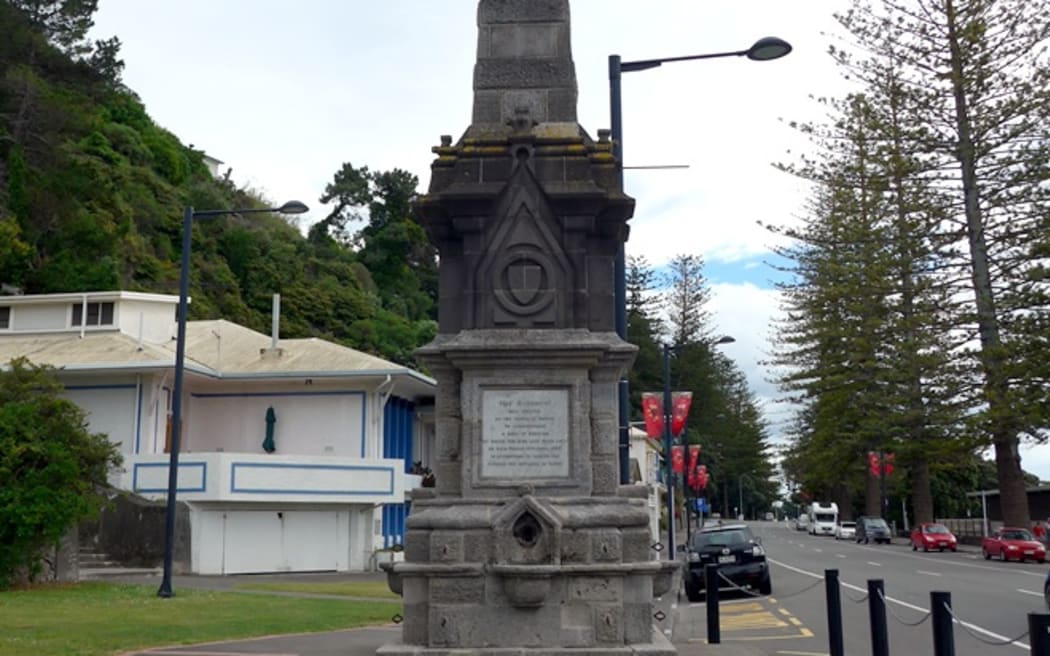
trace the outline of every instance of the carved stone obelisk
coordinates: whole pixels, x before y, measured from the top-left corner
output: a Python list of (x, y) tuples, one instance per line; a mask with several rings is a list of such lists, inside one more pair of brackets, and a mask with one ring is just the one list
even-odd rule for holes
[(477, 654), (675, 654), (674, 648), (652, 625), (653, 598), (667, 590), (674, 564), (652, 559), (644, 488), (619, 485), (617, 450), (617, 381), (636, 351), (614, 333), (614, 261), (635, 203), (622, 192), (606, 131), (595, 141), (577, 124), (575, 71), (571, 56), (568, 0), (480, 0), (472, 123), (457, 144), (448, 136), (436, 147), (429, 193), (418, 201), (415, 212), (441, 255), (438, 338), (416, 353), (437, 379), (436, 487), (414, 490), (405, 543), (405, 561), (388, 567), (391, 585), (404, 599), (403, 642), (382, 647), (379, 654), (438, 656), (455, 649)]

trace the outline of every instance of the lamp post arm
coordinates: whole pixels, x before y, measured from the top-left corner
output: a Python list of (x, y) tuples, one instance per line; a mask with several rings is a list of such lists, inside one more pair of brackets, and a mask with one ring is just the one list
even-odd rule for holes
[(621, 72), (630, 72), (650, 69), (658, 67), (664, 63), (669, 63), (681, 61), (708, 59), (738, 56), (746, 56), (750, 50), (735, 51), (664, 58), (624, 62), (619, 63)]

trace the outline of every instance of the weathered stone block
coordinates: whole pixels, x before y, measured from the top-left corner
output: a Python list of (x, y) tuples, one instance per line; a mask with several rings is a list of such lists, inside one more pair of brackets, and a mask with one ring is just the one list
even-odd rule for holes
[(620, 562), (622, 559), (622, 544), (619, 530), (594, 531), (591, 536), (591, 557), (594, 562)]
[(518, 24), (502, 24), (494, 25), (485, 30), (479, 30), (479, 46), (484, 39), (482, 33), (487, 31), (489, 42), (488, 52), (490, 58), (541, 57), (550, 57), (563, 56), (567, 54), (560, 51), (561, 44), (565, 42), (564, 34), (568, 32), (568, 24), (550, 23), (520, 23)]
[(405, 606), (424, 604), (429, 600), (429, 583), (427, 577), (415, 576), (407, 576), (403, 578), (402, 598)]
[(647, 641), (651, 635), (653, 624), (652, 614), (653, 610), (651, 604), (645, 603), (625, 604), (623, 608), (623, 622), (624, 640), (629, 644)]
[(484, 601), (484, 578), (480, 576), (470, 576), (466, 577), (435, 577), (430, 584), (430, 602), (435, 603), (468, 603), (479, 604)]
[(605, 456), (600, 458), (596, 457), (592, 463), (592, 487), (594, 495), (603, 496), (611, 496), (616, 494), (616, 491), (619, 486), (619, 464), (613, 457)]
[(464, 557), (469, 562), (489, 562), (492, 557), (492, 536), (490, 532), (486, 531), (470, 531), (464, 535)]
[(567, 599), (573, 601), (610, 602), (621, 602), (623, 595), (623, 582), (622, 577), (606, 576), (569, 576), (567, 583)]
[(482, 26), (495, 23), (518, 23), (532, 21), (541, 21), (545, 22), (564, 21), (568, 23), (570, 17), (569, 4), (568, 0), (483, 0), (479, 3), (477, 19), (478, 25)]
[(643, 562), (651, 559), (651, 545), (653, 541), (649, 529), (645, 528), (634, 528), (630, 529), (622, 529), (621, 536), (623, 547), (623, 562)]
[(405, 552), (405, 560), (409, 562), (425, 562), (429, 560), (429, 552), (430, 546), (429, 539), (430, 535), (429, 531), (419, 530), (413, 530), (406, 533), (404, 542)]
[(407, 644), (424, 645), (428, 644), (428, 625), (429, 605), (425, 603), (411, 604), (405, 603), (402, 608), (403, 624), (402, 640)]
[(431, 562), (452, 563), (464, 562), (464, 543), (462, 534), (458, 532), (444, 531), (433, 531), (431, 535), (430, 544), (430, 560)]
[(585, 563), (589, 562), (591, 551), (589, 534), (584, 531), (564, 531), (561, 536), (561, 559), (563, 564), (572, 564)]
[(623, 606), (611, 604), (595, 604), (594, 611), (595, 640), (600, 644), (619, 645), (624, 644)]
[(542, 59), (526, 60), (495, 60), (480, 60), (476, 63), (474, 73), (474, 88), (479, 90), (486, 89), (541, 89), (555, 87), (575, 87), (576, 82), (572, 61)]

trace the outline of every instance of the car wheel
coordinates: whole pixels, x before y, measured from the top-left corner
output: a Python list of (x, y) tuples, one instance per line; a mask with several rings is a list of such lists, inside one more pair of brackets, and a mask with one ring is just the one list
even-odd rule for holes
[(770, 595), (772, 592), (771, 579), (767, 577), (767, 578), (760, 583), (758, 589), (761, 594), (766, 595)]
[(957, 551), (957, 547), (951, 547), (950, 549), (953, 553)]
[(687, 598), (690, 602), (697, 602), (701, 601), (702, 596), (698, 585), (693, 584), (686, 580), (685, 587), (685, 591)]
[(923, 548), (924, 553), (928, 553), (929, 552), (929, 548), (928, 547), (924, 545)]
[(912, 546), (912, 550), (914, 551), (917, 551), (917, 547), (913, 542)]
[(990, 560), (991, 556), (989, 552), (985, 550), (985, 549), (982, 545), (981, 552), (981, 553), (985, 560)]
[(1041, 558), (1036, 560), (1037, 563), (1041, 564), (1045, 563), (1045, 558)]

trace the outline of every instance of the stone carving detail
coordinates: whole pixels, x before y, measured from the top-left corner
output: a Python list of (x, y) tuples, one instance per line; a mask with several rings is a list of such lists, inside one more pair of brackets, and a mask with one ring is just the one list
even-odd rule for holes
[(492, 246), (480, 264), (476, 281), (477, 287), (483, 291), (477, 325), (496, 327), (541, 328), (567, 327), (571, 321), (564, 291), (572, 289), (571, 267), (556, 237), (559, 227), (549, 208), (542, 206), (544, 197), (530, 170), (520, 165), (508, 187), (507, 199), (495, 214), (498, 219), (491, 241)]

